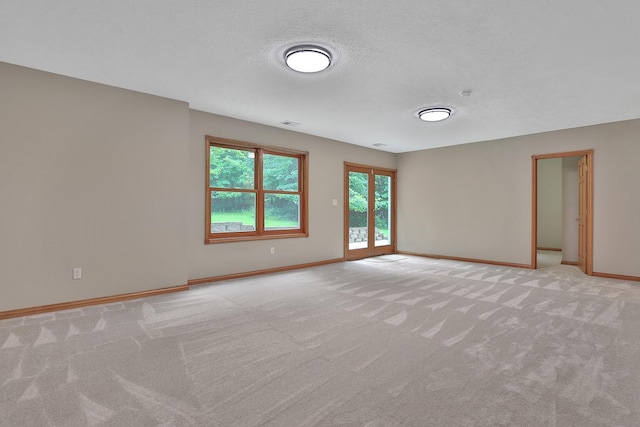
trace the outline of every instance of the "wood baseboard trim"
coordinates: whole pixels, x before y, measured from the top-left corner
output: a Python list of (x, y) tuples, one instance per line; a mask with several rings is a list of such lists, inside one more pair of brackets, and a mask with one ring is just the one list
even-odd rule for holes
[(636, 276), (632, 276), (613, 274), (597, 272), (592, 272), (592, 276), (603, 278), (614, 279), (628, 281), (636, 281), (640, 282), (640, 277)]
[(578, 262), (566, 261), (561, 261), (562, 266), (563, 265), (567, 265), (576, 266), (578, 265)]
[(425, 254), (406, 251), (397, 251), (398, 254), (403, 254), (437, 259), (441, 259), (474, 263), (488, 264), (502, 266), (518, 268), (531, 269), (533, 268), (530, 264), (521, 264), (479, 259), (467, 258), (449, 256), (432, 254)]
[(268, 269), (258, 270), (247, 272), (216, 276), (190, 280), (188, 282), (188, 286), (193, 286), (234, 279), (243, 278), (261, 275), (288, 271), (319, 266), (331, 264), (345, 261), (344, 257), (333, 259), (320, 261), (281, 267), (277, 267)]
[(555, 251), (557, 251), (561, 252), (562, 250), (562, 248), (558, 248), (544, 247), (537, 247), (537, 250)]
[(4, 319), (41, 314), (50, 312), (59, 311), (77, 308), (94, 305), (112, 303), (127, 300), (153, 296), (183, 291), (190, 289), (188, 285), (182, 285), (173, 287), (110, 296), (53, 304), (19, 309), (0, 312), (0, 320)]

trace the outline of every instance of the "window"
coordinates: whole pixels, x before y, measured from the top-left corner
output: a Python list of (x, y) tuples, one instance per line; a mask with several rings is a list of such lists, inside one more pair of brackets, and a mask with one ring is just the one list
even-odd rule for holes
[(207, 156), (206, 229), (206, 243), (216, 243), (247, 240), (298, 237), (307, 237), (307, 187), (308, 154), (309, 153), (206, 136)]

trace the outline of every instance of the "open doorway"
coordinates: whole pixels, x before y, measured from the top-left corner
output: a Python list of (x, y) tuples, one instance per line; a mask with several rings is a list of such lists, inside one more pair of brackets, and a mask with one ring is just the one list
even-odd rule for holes
[(561, 264), (575, 265), (588, 275), (592, 274), (593, 231), (593, 150), (547, 154), (531, 156), (533, 160), (532, 247), (532, 268), (545, 268)]
[[(571, 195), (564, 192), (563, 177), (563, 164), (566, 159), (574, 159), (574, 157), (560, 158), (539, 159), (537, 163), (537, 249), (537, 268), (548, 268), (562, 264), (565, 249), (563, 216), (564, 212), (564, 200)], [(577, 246), (577, 233), (575, 237)], [(577, 188), (575, 196), (577, 200)]]

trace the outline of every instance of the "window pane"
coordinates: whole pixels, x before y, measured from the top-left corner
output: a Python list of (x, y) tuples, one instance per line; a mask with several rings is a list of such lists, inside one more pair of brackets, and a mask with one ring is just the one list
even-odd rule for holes
[(297, 157), (292, 157), (267, 154), (263, 154), (263, 189), (269, 190), (291, 191), (298, 192), (298, 170), (299, 161)]
[(213, 146), (210, 146), (210, 154), (209, 177), (210, 187), (224, 188), (254, 189), (255, 151), (232, 149)]
[(265, 201), (264, 205), (265, 213), (265, 230), (296, 229), (300, 229), (300, 196), (292, 194), (265, 194)]
[(391, 222), (391, 177), (384, 175), (375, 175), (375, 204), (374, 208), (375, 216), (375, 246), (385, 246), (391, 244), (390, 234), (391, 230), (390, 226)]
[(211, 233), (238, 232), (246, 232), (255, 231), (256, 227), (256, 197), (254, 193), (227, 191), (213, 191), (211, 194)]

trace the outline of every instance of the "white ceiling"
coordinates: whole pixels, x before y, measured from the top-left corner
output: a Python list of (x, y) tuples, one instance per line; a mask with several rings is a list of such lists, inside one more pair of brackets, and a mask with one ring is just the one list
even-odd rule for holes
[[(400, 152), (459, 144), (630, 119), (640, 118), (640, 1), (552, 0), (349, 0), (242, 0), (116, 0), (0, 0), (0, 61), (189, 102), (191, 108), (283, 128), (282, 120), (302, 123), (291, 130), (365, 146), (383, 142), (385, 151)], [(320, 74), (300, 74), (285, 68), (282, 57), (286, 48), (303, 43), (320, 44), (334, 54), (333, 66)], [(430, 105), (451, 105), (456, 113), (443, 123), (425, 123), (414, 117), (417, 110)], [(470, 97), (459, 96), (462, 90), (472, 90)]]

